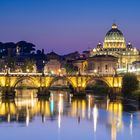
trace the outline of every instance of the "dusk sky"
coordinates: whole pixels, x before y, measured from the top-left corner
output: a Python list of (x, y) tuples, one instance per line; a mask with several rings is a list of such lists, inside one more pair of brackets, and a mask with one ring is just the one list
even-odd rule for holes
[(83, 51), (96, 46), (98, 42), (103, 42), (106, 32), (110, 29), (113, 22), (115, 22), (118, 24), (119, 28), (124, 34), (127, 43), (129, 40), (135, 47), (140, 48), (140, 0), (0, 0), (0, 42), (17, 42), (21, 40), (25, 40), (34, 43), (36, 47), (40, 49), (44, 48), (45, 52), (49, 52), (53, 50), (58, 53), (63, 54), (75, 51)]

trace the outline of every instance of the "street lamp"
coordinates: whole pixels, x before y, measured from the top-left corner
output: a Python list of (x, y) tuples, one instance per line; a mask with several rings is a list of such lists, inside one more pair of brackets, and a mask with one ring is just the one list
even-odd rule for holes
[(97, 70), (95, 68), (94, 72), (95, 76), (97, 74)]
[(7, 65), (5, 65), (5, 73), (7, 73)]
[(51, 75), (54, 75), (54, 71), (51, 71)]
[(28, 74), (30, 70), (27, 68), (26, 71)]
[(59, 77), (61, 73), (61, 69), (59, 69), (58, 71), (59, 73)]

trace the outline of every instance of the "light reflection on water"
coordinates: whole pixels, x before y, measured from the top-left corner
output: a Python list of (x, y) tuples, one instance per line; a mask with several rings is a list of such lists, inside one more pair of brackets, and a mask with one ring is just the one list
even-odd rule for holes
[(104, 98), (100, 99), (101, 98), (96, 98), (92, 96), (88, 96), (84, 99), (75, 99), (70, 97), (67, 92), (61, 91), (51, 91), (51, 95), (49, 99), (40, 100), (35, 97), (35, 93), (38, 91), (32, 90), (17, 90), (17, 97), (13, 100), (0, 100), (0, 131), (1, 139), (6, 140), (11, 139), (9, 138), (16, 139), (31, 139), (37, 140), (38, 138), (42, 139), (56, 140), (54, 139), (65, 140), (77, 139), (96, 140), (122, 140), (127, 139), (138, 140), (140, 136), (140, 115), (139, 111), (133, 112), (123, 112), (124, 107), (120, 101), (112, 102), (108, 99)]

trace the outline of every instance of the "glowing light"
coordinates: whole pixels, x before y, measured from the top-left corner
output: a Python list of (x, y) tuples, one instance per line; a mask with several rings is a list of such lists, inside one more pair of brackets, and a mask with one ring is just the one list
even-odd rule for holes
[(26, 72), (30, 72), (30, 70), (28, 69), (26, 69)]
[(91, 96), (89, 94), (88, 99), (88, 119), (90, 119), (91, 111)]
[(28, 99), (23, 99), (17, 98), (19, 99), (15, 99), (16, 106), (20, 107), (24, 106), (29, 107), (34, 107), (37, 102), (37, 99), (36, 98)]
[(133, 51), (136, 53), (137, 51), (137, 49), (135, 47)]
[(109, 120), (111, 125), (111, 134), (112, 140), (116, 140), (117, 136), (117, 131), (118, 131), (123, 128), (122, 116), (122, 112), (123, 108), (122, 109), (122, 104), (118, 102), (114, 103), (110, 102), (112, 103), (109, 103), (108, 107), (108, 111), (111, 112), (109, 118), (110, 116)]
[(8, 124), (10, 122), (11, 118), (10, 113), (8, 113), (8, 120), (7, 118)]
[(82, 118), (85, 118), (86, 109), (86, 105), (85, 100), (82, 100)]
[(52, 93), (51, 98), (50, 105), (51, 113), (55, 112), (54, 111), (54, 102), (53, 95)]
[(58, 72), (61, 73), (61, 69), (59, 69)]
[(98, 110), (96, 104), (93, 109), (93, 118), (94, 128), (94, 132), (96, 132), (97, 126), (98, 113)]
[(63, 95), (61, 94), (59, 94), (59, 98), (58, 109), (58, 128), (61, 128), (61, 113), (63, 113), (63, 98), (62, 100)]
[(27, 111), (26, 122), (26, 126), (30, 125), (29, 124), (29, 117), (30, 119), (29, 114), (29, 109), (27, 107)]
[(54, 75), (54, 71), (51, 71), (51, 74)]
[(130, 132), (131, 136), (133, 133), (133, 114), (131, 114), (130, 121), (130, 126), (129, 124)]
[(95, 68), (94, 73), (97, 73), (97, 70)]
[(96, 52), (96, 49), (94, 47), (93, 52)]

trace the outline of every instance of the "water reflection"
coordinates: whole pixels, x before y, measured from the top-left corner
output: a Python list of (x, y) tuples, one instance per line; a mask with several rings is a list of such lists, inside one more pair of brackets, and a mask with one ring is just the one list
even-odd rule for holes
[(108, 123), (111, 127), (111, 136), (112, 140), (116, 140), (117, 134), (117, 132), (121, 131), (123, 127), (122, 112), (123, 111), (122, 108), (122, 103), (120, 102), (110, 102), (107, 109), (109, 111), (108, 122)]
[[(126, 130), (124, 128), (128, 127), (130, 135), (132, 136), (135, 129), (134, 122), (134, 117), (132, 113), (128, 113), (123, 119), (123, 106), (121, 102), (122, 101), (112, 102), (108, 99), (102, 98), (104, 99), (96, 98), (94, 97), (89, 95), (84, 99), (76, 99), (71, 97), (67, 92), (61, 91), (51, 91), (51, 95), (48, 99), (42, 100), (37, 99), (35, 96), (36, 91), (30, 90), (24, 90), (22, 91), (17, 91), (17, 95), (15, 99), (13, 100), (0, 100), (0, 121), (9, 123), (12, 122), (21, 123), (28, 127), (31, 123), (35, 123), (35, 117), (39, 117), (42, 123), (46, 123), (46, 121), (50, 121), (57, 122), (57, 126), (60, 130), (64, 120), (63, 118), (67, 118), (68, 122), (70, 117), (71, 118), (75, 119), (77, 123), (77, 125), (81, 124), (81, 122), (86, 122), (93, 125), (92, 126), (93, 132), (98, 136), (101, 132), (100, 128), (104, 129), (104, 131), (107, 130), (106, 134), (110, 134), (108, 139), (115, 140), (117, 140), (117, 137)], [(140, 124), (140, 120), (136, 120), (139, 122)], [(127, 123), (129, 123), (129, 124), (127, 127)], [(80, 136), (80, 132), (78, 132), (79, 134)], [(124, 120), (127, 119), (127, 121)], [(83, 128), (84, 130), (84, 125)]]
[(97, 125), (98, 113), (98, 109), (96, 105), (95, 105), (93, 109), (93, 118), (94, 128), (94, 132), (96, 132)]
[(133, 135), (133, 114), (131, 114), (130, 121), (130, 126), (129, 124), (130, 130), (130, 134)]

